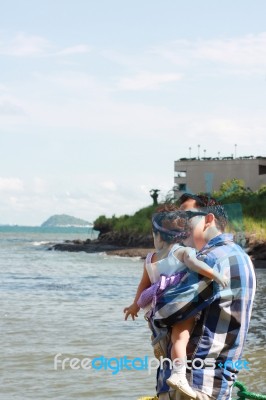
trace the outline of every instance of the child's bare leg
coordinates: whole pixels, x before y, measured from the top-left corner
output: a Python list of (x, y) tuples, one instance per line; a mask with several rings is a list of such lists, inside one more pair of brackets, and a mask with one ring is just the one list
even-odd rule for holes
[(172, 340), (171, 358), (173, 362), (173, 366), (170, 378), (166, 381), (169, 386), (181, 392), (191, 398), (196, 398), (196, 394), (192, 388), (190, 387), (186, 378), (186, 348), (189, 340), (190, 334), (194, 324), (194, 317), (176, 324), (172, 327), (171, 342)]
[(176, 324), (172, 327), (171, 339), (172, 343), (171, 356), (172, 361), (176, 359), (185, 360), (186, 358), (186, 348), (190, 337), (190, 333), (193, 327), (194, 323), (194, 318), (190, 318), (190, 319), (183, 321), (180, 322)]

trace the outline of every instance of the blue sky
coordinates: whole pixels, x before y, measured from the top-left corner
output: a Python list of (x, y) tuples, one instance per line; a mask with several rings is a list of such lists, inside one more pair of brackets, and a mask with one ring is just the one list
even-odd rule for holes
[(137, 209), (150, 204), (149, 189), (155, 188), (161, 189), (161, 200), (174, 185), (174, 160), (189, 156), (189, 146), (193, 157), (198, 155), (198, 143), (202, 154), (206, 149), (206, 156), (225, 156), (233, 154), (237, 143), (237, 156), (265, 155), (266, 43), (266, 1), (251, 1), (147, 0), (86, 0), (45, 0), (10, 0), (1, 4), (0, 26), (0, 223), (39, 225), (51, 215), (65, 213), (91, 221), (101, 214), (109, 216), (134, 213)]

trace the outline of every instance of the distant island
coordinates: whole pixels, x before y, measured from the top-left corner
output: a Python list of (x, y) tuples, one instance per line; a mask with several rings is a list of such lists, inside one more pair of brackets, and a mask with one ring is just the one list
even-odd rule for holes
[(89, 222), (82, 219), (71, 216), (64, 214), (60, 214), (62, 215), (54, 215), (49, 218), (44, 222), (42, 223), (41, 227), (71, 227), (91, 227), (94, 225), (93, 224)]

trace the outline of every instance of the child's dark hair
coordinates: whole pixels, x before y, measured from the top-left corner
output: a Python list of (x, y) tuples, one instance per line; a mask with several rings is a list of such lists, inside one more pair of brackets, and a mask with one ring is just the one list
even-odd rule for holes
[(189, 232), (186, 215), (184, 214), (184, 218), (180, 218), (180, 214), (185, 212), (179, 211), (176, 205), (167, 203), (158, 207), (153, 215), (152, 220), (152, 229), (155, 234), (160, 233), (162, 240), (170, 244), (180, 242), (185, 239), (189, 236)]

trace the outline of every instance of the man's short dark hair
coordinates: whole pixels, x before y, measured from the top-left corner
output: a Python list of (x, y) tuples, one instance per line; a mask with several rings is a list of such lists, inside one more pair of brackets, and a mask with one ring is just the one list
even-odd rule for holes
[(196, 195), (188, 193), (184, 193), (179, 199), (179, 205), (183, 204), (185, 202), (190, 199), (191, 199), (195, 200), (197, 208), (208, 213), (212, 213), (215, 217), (216, 225), (219, 230), (224, 231), (228, 221), (228, 217), (226, 212), (222, 204), (216, 199), (212, 197), (208, 194), (198, 194)]

